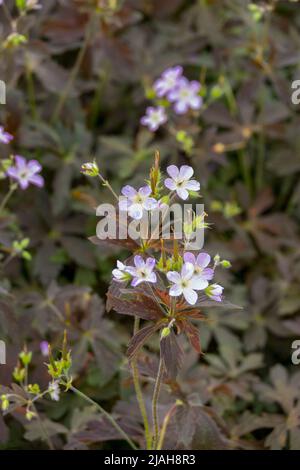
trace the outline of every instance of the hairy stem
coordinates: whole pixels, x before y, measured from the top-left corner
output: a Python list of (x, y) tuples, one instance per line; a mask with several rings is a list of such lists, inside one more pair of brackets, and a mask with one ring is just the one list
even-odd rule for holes
[(96, 402), (90, 398), (82, 392), (73, 386), (68, 387), (76, 394), (83, 399), (89, 403), (97, 408), (100, 412), (102, 414), (109, 420), (112, 425), (127, 442), (130, 446), (132, 449), (137, 450), (137, 448), (131, 439), (125, 432), (118, 424), (112, 416), (106, 411)]
[[(147, 450), (151, 449), (151, 442), (152, 440), (150, 430), (149, 422), (142, 391), (139, 378), (138, 366), (137, 365), (137, 360), (134, 358), (131, 363), (133, 378), (134, 386), (137, 399), (142, 417), (144, 426), (145, 437), (146, 443), (146, 448)], [(140, 319), (137, 317), (135, 317), (134, 324), (134, 334), (138, 333), (139, 327)]]
[(159, 366), (155, 384), (152, 402), (152, 406), (153, 428), (153, 445), (152, 447), (154, 451), (155, 449), (156, 451), (159, 440), (159, 430), (158, 413), (157, 409), (160, 390), (162, 382), (164, 369), (164, 366), (162, 358), (160, 358)]

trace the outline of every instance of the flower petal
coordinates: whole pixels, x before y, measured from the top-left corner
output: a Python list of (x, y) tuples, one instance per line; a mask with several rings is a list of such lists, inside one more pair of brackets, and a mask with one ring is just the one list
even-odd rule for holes
[(134, 258), (134, 263), (137, 269), (143, 268), (145, 266), (145, 262), (142, 257), (143, 256), (138, 255), (135, 255)]
[(194, 305), (197, 301), (198, 297), (197, 293), (192, 289), (190, 288), (186, 288), (184, 289), (183, 290), (183, 294), (185, 299), (190, 305)]
[(197, 265), (203, 268), (206, 268), (210, 262), (211, 258), (209, 254), (205, 253), (199, 253), (197, 257)]
[(178, 167), (174, 165), (171, 165), (167, 167), (167, 173), (168, 173), (170, 177), (174, 179), (178, 177), (179, 173), (179, 171)]
[(175, 271), (169, 271), (167, 274), (167, 279), (172, 282), (175, 283), (179, 283), (181, 279), (181, 277), (179, 273)]
[(179, 178), (184, 180), (188, 180), (193, 176), (194, 172), (193, 168), (190, 166), (186, 165), (182, 165), (180, 168), (179, 174)]
[(156, 261), (154, 258), (150, 257), (146, 259), (146, 264), (147, 268), (151, 269), (152, 271), (154, 267), (155, 267)]
[(181, 295), (183, 291), (182, 292), (182, 288), (181, 286), (177, 284), (173, 284), (169, 291), (169, 295), (172, 296), (176, 296), (176, 297)]
[(196, 261), (195, 255), (194, 254), (190, 252), (186, 252), (185, 254), (184, 252), (184, 257), (183, 257), (185, 262), (188, 262), (193, 264), (194, 265)]
[(151, 192), (151, 188), (147, 185), (142, 187), (138, 190), (138, 193), (143, 196), (150, 196)]
[(125, 196), (131, 199), (132, 198), (137, 194), (137, 192), (132, 186), (128, 185), (127, 185), (122, 188), (121, 193)]
[(140, 204), (131, 204), (128, 210), (129, 215), (133, 218), (133, 219), (138, 220), (142, 219), (143, 215), (143, 206)]
[(178, 197), (184, 200), (188, 199), (189, 195), (188, 191), (186, 189), (182, 188), (177, 188), (176, 190)]
[(174, 180), (170, 178), (166, 178), (164, 182), (164, 184), (167, 188), (171, 190), (175, 190), (176, 188), (176, 184)]
[(181, 271), (181, 278), (186, 279), (191, 279), (194, 273), (194, 266), (192, 263), (188, 262), (187, 262), (183, 264)]
[(198, 181), (194, 180), (189, 180), (191, 181), (187, 181), (185, 185), (185, 188), (192, 191), (199, 191), (200, 189), (200, 183)]

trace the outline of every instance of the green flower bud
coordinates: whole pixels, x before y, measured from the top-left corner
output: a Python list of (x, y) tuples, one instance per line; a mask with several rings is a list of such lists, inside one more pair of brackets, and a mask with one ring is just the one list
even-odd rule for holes
[(169, 335), (171, 331), (169, 327), (166, 327), (162, 329), (161, 334), (161, 339), (166, 338), (168, 335), (169, 337)]
[(99, 175), (99, 169), (97, 164), (95, 160), (93, 162), (89, 162), (85, 163), (81, 166), (81, 173), (82, 173), (88, 176), (95, 177)]
[(32, 352), (28, 351), (22, 351), (19, 355), (19, 357), (23, 365), (25, 366), (30, 364), (32, 357)]

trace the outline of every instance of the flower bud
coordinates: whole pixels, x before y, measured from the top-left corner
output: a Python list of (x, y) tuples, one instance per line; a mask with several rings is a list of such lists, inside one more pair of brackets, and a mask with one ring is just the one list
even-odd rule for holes
[(95, 160), (93, 162), (89, 162), (85, 163), (81, 166), (81, 173), (82, 173), (88, 176), (95, 177), (99, 175), (99, 169), (97, 164)]

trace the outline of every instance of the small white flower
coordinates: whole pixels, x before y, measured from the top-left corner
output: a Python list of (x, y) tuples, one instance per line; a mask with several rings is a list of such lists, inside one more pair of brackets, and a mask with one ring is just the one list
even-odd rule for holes
[(117, 269), (114, 269), (112, 272), (113, 275), (115, 280), (118, 281), (125, 281), (131, 278), (128, 272), (126, 271), (127, 267), (127, 266), (122, 263), (121, 261), (117, 260)]
[(222, 295), (224, 288), (221, 286), (217, 284), (210, 284), (205, 290), (206, 295), (212, 299), (218, 302), (221, 302), (222, 300)]
[(138, 285), (143, 282), (156, 283), (157, 279), (157, 275), (153, 272), (156, 262), (155, 258), (148, 257), (145, 262), (141, 255), (136, 255), (134, 258), (135, 267), (129, 266), (126, 268), (128, 273), (130, 273), (133, 278), (131, 285), (134, 287)]
[(52, 400), (57, 401), (59, 401), (60, 394), (60, 390), (58, 382), (54, 381), (55, 382), (50, 382), (48, 386), (48, 391)]
[(155, 132), (159, 127), (167, 121), (167, 116), (164, 108), (162, 107), (158, 107), (156, 108), (152, 107), (148, 107), (146, 110), (146, 115), (141, 118), (141, 124), (148, 127), (151, 132)]
[(137, 192), (131, 185), (127, 185), (122, 188), (121, 192), (124, 197), (120, 197), (119, 204), (119, 209), (122, 211), (127, 211), (132, 218), (136, 220), (140, 220), (143, 216), (144, 209), (146, 211), (155, 209), (157, 206), (157, 202), (154, 198), (150, 197), (151, 192), (151, 188), (148, 186), (141, 187)]
[(194, 267), (192, 263), (186, 262), (183, 266), (180, 273), (173, 271), (168, 271), (167, 276), (168, 280), (172, 282), (173, 284), (170, 289), (169, 294), (171, 296), (178, 296), (183, 295), (185, 299), (189, 304), (193, 305), (197, 302), (198, 296), (195, 290), (201, 290), (207, 286), (207, 281), (199, 279), (194, 277)]
[(167, 172), (171, 178), (167, 178), (164, 183), (167, 188), (171, 190), (175, 190), (177, 194), (181, 199), (186, 200), (189, 195), (189, 191), (200, 191), (200, 183), (195, 180), (191, 180), (192, 176), (193, 176), (194, 172), (193, 168), (187, 165), (184, 165), (179, 168), (175, 165), (171, 165), (167, 167)]
[(199, 91), (201, 87), (200, 83), (196, 81), (189, 82), (184, 76), (177, 82), (177, 86), (168, 94), (168, 98), (171, 102), (175, 102), (174, 109), (177, 114), (183, 114), (187, 112), (190, 108), (195, 110), (200, 108), (202, 104), (202, 99), (199, 95)]
[(175, 88), (178, 82), (178, 81), (182, 75), (183, 70), (181, 66), (174, 66), (176, 67), (169, 68), (164, 71), (161, 76), (161, 77), (156, 80), (154, 84), (154, 89), (158, 97), (162, 97)]

